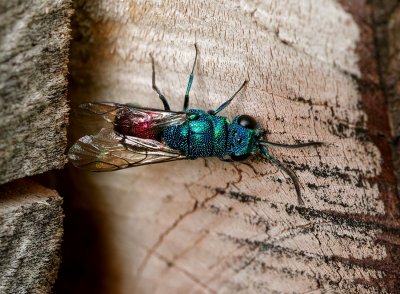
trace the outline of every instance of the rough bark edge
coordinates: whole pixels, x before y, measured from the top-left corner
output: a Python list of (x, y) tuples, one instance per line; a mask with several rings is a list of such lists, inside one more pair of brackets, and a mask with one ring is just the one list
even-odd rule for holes
[[(396, 44), (396, 36), (400, 36), (400, 2), (393, 0), (377, 1), (375, 0), (374, 5), (375, 9), (373, 14), (374, 18), (375, 32), (375, 41), (377, 50), (379, 73), (383, 92), (385, 96), (392, 129), (392, 136), (391, 145), (392, 149), (394, 170), (397, 180), (397, 194), (400, 195), (400, 108), (400, 55), (399, 40)], [(400, 211), (400, 202), (398, 208)]]
[(0, 254), (1, 258), (0, 269), (0, 292), (9, 293), (51, 293), (61, 264), (61, 246), (63, 235), (63, 200), (56, 191), (45, 188), (31, 180), (23, 179), (14, 181), (0, 187)]
[[(61, 130), (63, 127), (62, 134), (63, 138), (60, 141), (60, 147), (54, 150), (59, 154), (60, 158), (58, 161), (50, 160), (48, 162), (44, 167), (37, 163), (38, 168), (27, 171), (19, 166), (15, 168), (21, 172), (9, 172), (10, 166), (3, 164), (3, 174), (0, 175), (0, 184), (5, 184), (18, 179), (46, 172), (52, 169), (62, 169), (67, 162), (66, 152), (65, 149), (67, 146), (67, 129), (69, 121), (69, 107), (67, 99), (68, 97), (68, 73), (69, 51), (71, 39), (72, 39), (71, 18), (74, 12), (73, 5), (73, 0), (66, 0), (64, 5), (60, 11), (63, 15), (65, 20), (65, 30), (66, 36), (63, 43), (63, 46), (55, 49), (59, 49), (59, 54), (62, 58), (61, 63), (62, 63), (61, 72), (63, 79), (59, 86), (62, 87), (62, 91), (54, 101), (49, 101), (47, 106), (50, 108), (54, 105), (56, 106), (54, 110), (58, 112), (60, 104), (63, 108), (62, 123), (58, 126)], [(3, 158), (10, 159), (4, 155), (4, 150), (0, 150), (1, 154)], [(22, 124), (26, 122), (21, 121), (17, 124)], [(39, 114), (38, 116), (38, 121), (41, 121)]]
[[(351, 14), (358, 25), (360, 30), (360, 39), (356, 48), (357, 55), (359, 56), (359, 66), (361, 74), (360, 78), (353, 76), (361, 94), (361, 107), (367, 115), (368, 119), (367, 123), (368, 135), (373, 143), (377, 146), (381, 153), (383, 159), (381, 165), (381, 172), (377, 177), (367, 179), (372, 184), (376, 183), (379, 188), (381, 200), (384, 202), (386, 214), (374, 220), (374, 222), (383, 222), (382, 233), (377, 239), (385, 245), (387, 252), (387, 257), (382, 260), (365, 259), (357, 261), (360, 265), (371, 268), (384, 270), (386, 276), (382, 279), (375, 279), (368, 282), (383, 288), (395, 294), (400, 288), (400, 281), (398, 271), (400, 267), (400, 249), (399, 245), (400, 239), (399, 203), (396, 186), (396, 178), (393, 165), (392, 150), (390, 145), (391, 139), (391, 130), (382, 77), (379, 68), (379, 48), (375, 42), (379, 37), (377, 29), (378, 24), (374, 20), (374, 12), (378, 10), (382, 6), (382, 2), (376, 1), (371, 3), (364, 1), (352, 1), (340, 0), (343, 7), (347, 12)], [(355, 215), (355, 219), (360, 220), (367, 221), (371, 217), (365, 216)], [(384, 3), (384, 7), (388, 8), (388, 3)], [(367, 285), (368, 281), (364, 281)]]

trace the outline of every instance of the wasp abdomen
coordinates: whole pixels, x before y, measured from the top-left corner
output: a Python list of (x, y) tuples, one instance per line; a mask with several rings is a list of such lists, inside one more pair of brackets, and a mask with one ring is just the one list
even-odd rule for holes
[(114, 125), (114, 130), (119, 133), (123, 135), (132, 136), (144, 139), (152, 139), (157, 140), (160, 136), (160, 131), (156, 131), (152, 126), (153, 117), (151, 112), (143, 113), (141, 116), (136, 113), (132, 113), (129, 109), (121, 109), (117, 114), (115, 118)]

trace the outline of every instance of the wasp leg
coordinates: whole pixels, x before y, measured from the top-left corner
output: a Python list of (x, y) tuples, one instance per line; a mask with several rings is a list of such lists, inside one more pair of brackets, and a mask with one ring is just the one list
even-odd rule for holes
[(271, 155), (266, 147), (260, 144), (259, 147), (262, 152), (271, 163), (272, 163), (282, 170), (290, 177), (294, 184), (298, 199), (299, 206), (300, 205), (304, 205), (304, 202), (301, 196), (300, 186), (298, 178), (292, 170), (286, 167), (278, 160)]
[(231, 98), (226, 101), (214, 111), (212, 110), (208, 112), (211, 114), (217, 115), (215, 114), (217, 114), (227, 107), (232, 101), (235, 97), (242, 89), (247, 83), (248, 82), (246, 79), (239, 89), (235, 92)]
[(191, 72), (189, 78), (186, 92), (185, 97), (184, 103), (183, 110), (186, 111), (189, 105), (189, 94), (192, 84), (194, 77), (194, 71), (197, 59), (198, 51), (198, 49), (196, 43), (194, 44), (195, 50), (195, 57)]
[(151, 54), (152, 66), (152, 88), (155, 92), (156, 91), (164, 106), (164, 109), (168, 111), (170, 110), (170, 107), (167, 100), (163, 94), (161, 92), (156, 85), (155, 80), (155, 70), (154, 59), (152, 55)]

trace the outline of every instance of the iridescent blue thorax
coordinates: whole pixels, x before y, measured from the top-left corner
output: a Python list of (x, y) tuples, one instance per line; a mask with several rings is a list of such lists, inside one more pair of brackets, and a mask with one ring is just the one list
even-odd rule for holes
[(238, 117), (234, 119), (233, 124), (230, 123), (228, 118), (216, 115), (197, 109), (191, 109), (186, 112), (191, 114), (188, 121), (180, 125), (167, 127), (163, 132), (162, 139), (169, 147), (179, 150), (185, 154), (188, 159), (195, 159), (199, 157), (210, 157), (215, 156), (224, 159), (231, 156), (240, 156), (253, 153), (255, 149), (255, 142), (258, 135), (258, 131), (248, 129), (238, 124)]

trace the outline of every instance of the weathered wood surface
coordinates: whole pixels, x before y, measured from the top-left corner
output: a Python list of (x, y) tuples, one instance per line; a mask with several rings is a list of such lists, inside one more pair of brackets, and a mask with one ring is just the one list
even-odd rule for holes
[(0, 184), (19, 178), (44, 172), (56, 168), (61, 168), (65, 165), (66, 131), (68, 107), (66, 99), (67, 93), (67, 68), (69, 41), (70, 37), (69, 20), (71, 13), (71, 0), (37, 0), (33, 1), (21, 0), (16, 1), (0, 0), (0, 157)]
[(383, 84), (383, 88), (388, 103), (389, 115), (389, 119), (392, 131), (393, 163), (397, 175), (398, 183), (398, 193), (400, 196), (400, 37), (400, 2), (393, 0), (385, 0), (384, 5), (378, 0), (376, 5), (377, 9), (373, 12), (375, 21), (378, 25), (376, 26), (377, 36), (376, 40), (378, 45), (378, 53), (380, 57), (380, 64), (381, 80)]
[(0, 187), (0, 293), (51, 293), (52, 287), (56, 278), (61, 259), (60, 250), (63, 233), (63, 221), (62, 199), (56, 191), (45, 188), (30, 180), (17, 180)]
[[(113, 101), (160, 108), (162, 104), (151, 88), (150, 52), (156, 60), (157, 83), (168, 98), (173, 109), (181, 109), (189, 71), (194, 57), (193, 43), (197, 42), (200, 51), (191, 96), (191, 107), (209, 109), (217, 107), (232, 94), (245, 79), (251, 80), (245, 90), (223, 113), (230, 117), (243, 113), (254, 115), (269, 131), (268, 139), (283, 143), (317, 140), (326, 143), (323, 147), (295, 150), (273, 149), (273, 154), (295, 170), (301, 181), (306, 206), (298, 207), (293, 185), (282, 172), (264, 160), (254, 158), (246, 164), (221, 162), (217, 159), (202, 159), (141, 167), (112, 173), (92, 174), (70, 169), (70, 175), (76, 187), (68, 200), (70, 209), (79, 219), (71, 219), (70, 242), (74, 254), (79, 246), (79, 259), (65, 261), (70, 272), (84, 264), (87, 273), (72, 277), (67, 271), (60, 279), (71, 288), (100, 290), (105, 293), (323, 293), (369, 293), (396, 292), (399, 288), (399, 216), (389, 144), (390, 130), (378, 73), (371, 16), (374, 8), (363, 1), (271, 1), (170, 1), (77, 1), (70, 66), (71, 78), (70, 97), (73, 105), (89, 101)], [(96, 230), (96, 242), (85, 246), (78, 242), (83, 234), (88, 239), (89, 225)], [(74, 124), (74, 140), (80, 135), (82, 126)]]

